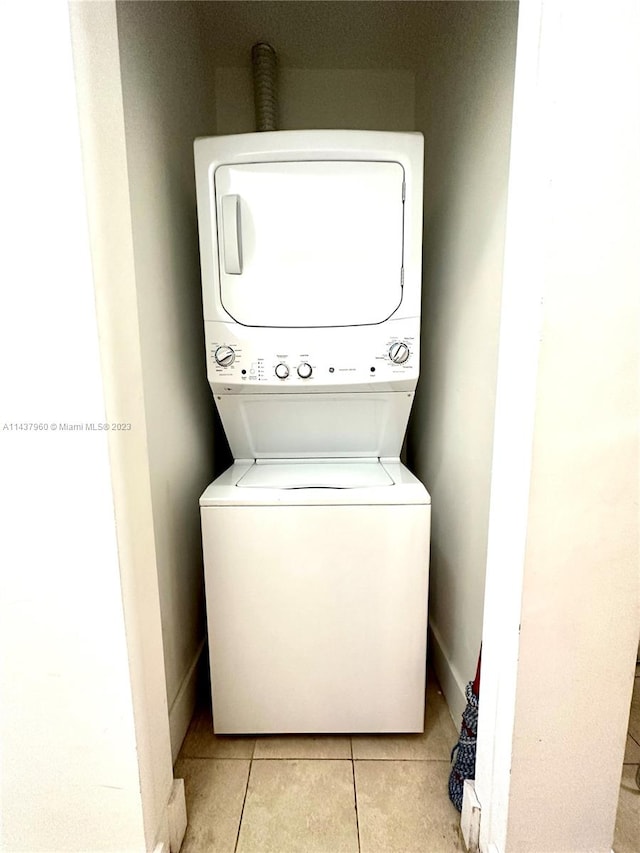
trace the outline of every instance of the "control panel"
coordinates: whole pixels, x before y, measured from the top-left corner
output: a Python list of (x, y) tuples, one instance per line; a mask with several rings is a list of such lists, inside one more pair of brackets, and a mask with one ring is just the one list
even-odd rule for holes
[(417, 380), (419, 365), (419, 339), (415, 321), (402, 321), (361, 329), (337, 328), (330, 331), (314, 329), (254, 329), (243, 339), (239, 335), (243, 328), (221, 323), (206, 324), (209, 381), (227, 391), (258, 390), (311, 390), (339, 386), (376, 386), (406, 380)]

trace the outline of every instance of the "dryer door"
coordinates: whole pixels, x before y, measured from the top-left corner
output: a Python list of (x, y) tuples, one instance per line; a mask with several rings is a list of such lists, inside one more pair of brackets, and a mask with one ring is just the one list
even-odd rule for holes
[(296, 161), (219, 166), (214, 175), (218, 232), (218, 258), (221, 302), (226, 311), (239, 323), (249, 326), (310, 327), (362, 325), (383, 322), (396, 311), (402, 299), (404, 169), (397, 162), (339, 161)]

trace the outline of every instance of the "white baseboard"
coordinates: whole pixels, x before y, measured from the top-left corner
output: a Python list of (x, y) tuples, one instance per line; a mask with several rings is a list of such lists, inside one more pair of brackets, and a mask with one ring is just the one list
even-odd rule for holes
[(455, 726), (459, 729), (463, 712), (467, 705), (465, 691), (469, 678), (465, 681), (452, 663), (445, 649), (440, 632), (438, 631), (437, 626), (430, 622), (429, 626), (430, 658), (439, 682), (445, 697)]
[(460, 824), (464, 842), (468, 853), (479, 853), (480, 824), (481, 816), (481, 807), (475, 791), (475, 784), (473, 780), (465, 779), (464, 783), (462, 808)]
[(170, 738), (172, 751), (172, 761), (175, 762), (195, 709), (199, 665), (206, 642), (203, 638), (198, 647), (169, 711)]
[(187, 825), (187, 818), (185, 788), (183, 779), (174, 779), (171, 794), (167, 808), (167, 814), (169, 827), (170, 843), (170, 853), (179, 853), (181, 847), (186, 833)]

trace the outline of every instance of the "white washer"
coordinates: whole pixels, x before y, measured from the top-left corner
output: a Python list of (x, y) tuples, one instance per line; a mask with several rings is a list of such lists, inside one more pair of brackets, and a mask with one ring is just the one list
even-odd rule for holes
[(207, 606), (215, 732), (222, 733), (422, 732), (424, 723), (425, 669), (430, 506), (423, 486), (396, 460), (325, 460), (317, 462), (236, 463), (205, 490), (201, 502)]
[(423, 144), (421, 135), (343, 131), (294, 131), (196, 140), (195, 149), (208, 379), (236, 462), (201, 496), (201, 506), (214, 723), (217, 733), (420, 732), (424, 723), (430, 499), (424, 487), (398, 460), (418, 377), (419, 343)]

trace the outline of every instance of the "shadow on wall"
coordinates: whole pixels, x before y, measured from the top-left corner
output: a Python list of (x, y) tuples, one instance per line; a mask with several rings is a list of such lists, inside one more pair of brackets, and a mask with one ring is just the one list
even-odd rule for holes
[[(440, 639), (449, 674), (437, 672), (451, 708), (464, 707), (464, 687), (475, 671), (482, 628), (501, 295), (518, 4), (468, 4), (436, 4), (427, 51), (430, 70), (416, 77), (416, 125), (425, 135), (425, 189), (421, 374), (407, 437), (408, 465), (424, 482), (433, 500), (430, 620)], [(446, 688), (456, 682), (456, 697)]]

